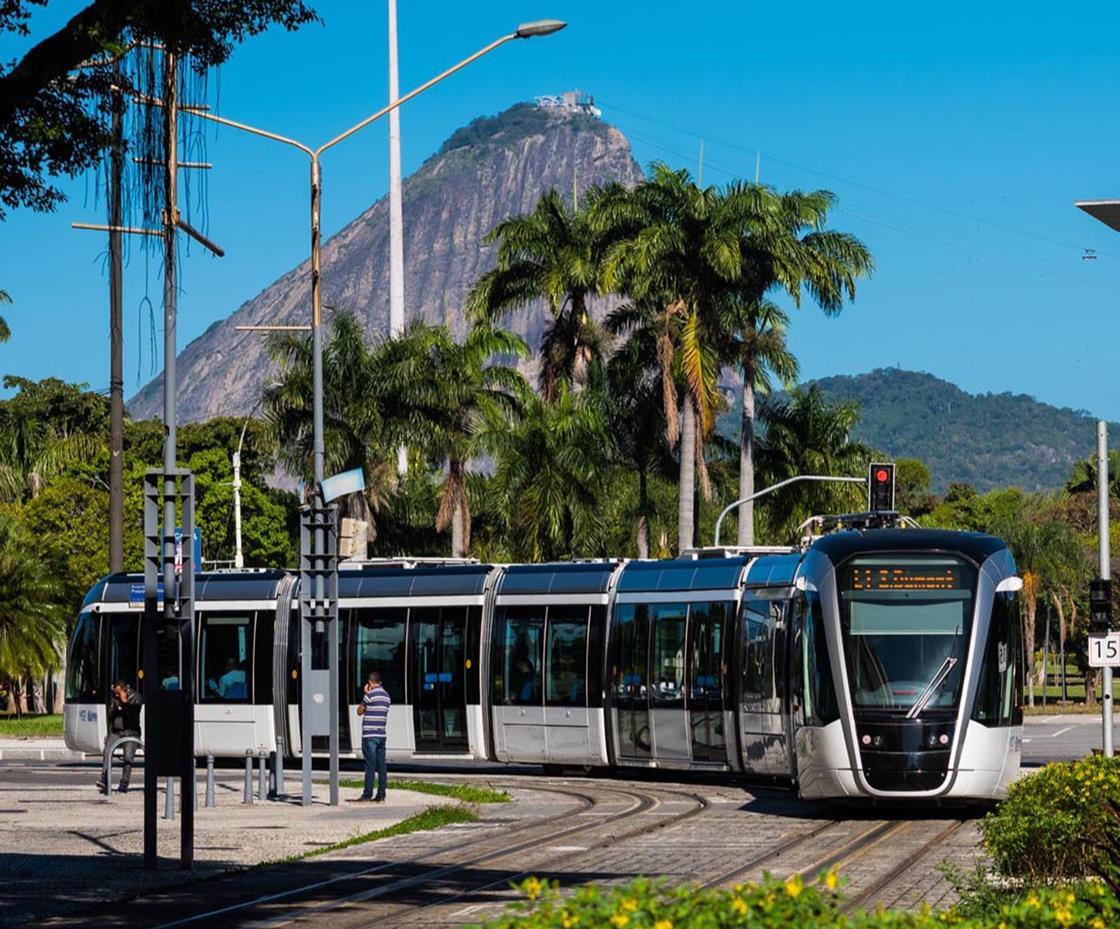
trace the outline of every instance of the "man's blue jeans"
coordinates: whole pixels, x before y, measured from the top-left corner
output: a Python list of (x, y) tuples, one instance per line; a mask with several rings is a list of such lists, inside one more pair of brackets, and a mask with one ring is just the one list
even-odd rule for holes
[(375, 771), (377, 779), (377, 790), (376, 797), (384, 799), (386, 792), (387, 778), (386, 741), (385, 737), (362, 738), (362, 751), (365, 767), (365, 779), (362, 797), (366, 799), (373, 798)]

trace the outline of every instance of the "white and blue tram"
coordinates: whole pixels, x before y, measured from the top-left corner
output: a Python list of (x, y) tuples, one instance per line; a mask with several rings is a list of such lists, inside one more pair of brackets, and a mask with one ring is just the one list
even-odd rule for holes
[[(675, 560), (582, 562), (509, 566), (458, 562), (369, 562), (339, 571), (341, 751), (360, 756), (359, 693), (369, 670), (378, 670), (394, 701), (388, 724), (388, 753), (393, 760), (441, 759), (540, 764), (555, 768), (660, 768), (722, 772), (791, 787), (807, 798), (988, 799), (1003, 797), (1019, 769), (1022, 739), (1022, 653), (1014, 562), (1002, 540), (981, 534), (890, 528), (837, 531), (796, 550), (697, 552)], [(202, 755), (300, 754), (297, 577), (279, 569), (201, 574), (196, 585), (196, 751)], [(137, 575), (114, 575), (96, 583), (84, 602), (69, 645), (65, 734), (71, 749), (99, 752), (105, 733), (109, 683), (121, 677), (140, 686), (142, 583)]]

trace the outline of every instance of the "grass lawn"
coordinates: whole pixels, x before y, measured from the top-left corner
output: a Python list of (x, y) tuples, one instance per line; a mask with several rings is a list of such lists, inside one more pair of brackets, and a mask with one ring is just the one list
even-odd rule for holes
[[(449, 785), (417, 780), (391, 779), (388, 784), (388, 789), (407, 790), (425, 794), (449, 797), (468, 803), (476, 804), (509, 802), (511, 798), (507, 792), (465, 784)], [(364, 788), (364, 781), (359, 779), (342, 779), (339, 786), (350, 788)]]
[(26, 715), (18, 719), (14, 716), (8, 717), (0, 717), (0, 737), (63, 737), (63, 718), (61, 714), (50, 715)]

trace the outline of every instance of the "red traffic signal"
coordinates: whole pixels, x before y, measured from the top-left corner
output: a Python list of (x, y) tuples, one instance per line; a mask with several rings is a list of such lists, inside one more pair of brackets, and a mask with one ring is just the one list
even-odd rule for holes
[(872, 512), (895, 511), (895, 465), (891, 463), (879, 463), (873, 462), (869, 465), (868, 480), (868, 510)]

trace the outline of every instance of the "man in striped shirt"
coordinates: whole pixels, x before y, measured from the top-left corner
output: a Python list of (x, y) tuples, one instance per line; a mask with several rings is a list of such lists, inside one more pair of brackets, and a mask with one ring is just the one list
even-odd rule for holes
[[(391, 702), (390, 696), (382, 686), (380, 672), (374, 671), (369, 674), (368, 681), (364, 688), (363, 699), (357, 710), (362, 719), (362, 750), (365, 767), (364, 791), (357, 801), (362, 802), (366, 801), (381, 802), (385, 801), (387, 778), (386, 749), (386, 725)], [(377, 777), (377, 794), (373, 794), (375, 770)]]

